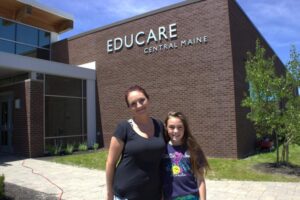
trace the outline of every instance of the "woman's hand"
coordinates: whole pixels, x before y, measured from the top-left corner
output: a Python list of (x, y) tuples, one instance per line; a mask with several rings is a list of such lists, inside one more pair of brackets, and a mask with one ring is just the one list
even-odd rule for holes
[(107, 194), (107, 198), (105, 199), (109, 200), (113, 200), (113, 193), (112, 192), (108, 192)]

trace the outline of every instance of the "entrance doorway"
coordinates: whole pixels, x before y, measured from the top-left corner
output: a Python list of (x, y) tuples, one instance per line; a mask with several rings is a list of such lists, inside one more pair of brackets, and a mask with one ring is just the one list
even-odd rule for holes
[(13, 99), (12, 95), (1, 95), (0, 93), (0, 152), (11, 153), (12, 151), (12, 113)]

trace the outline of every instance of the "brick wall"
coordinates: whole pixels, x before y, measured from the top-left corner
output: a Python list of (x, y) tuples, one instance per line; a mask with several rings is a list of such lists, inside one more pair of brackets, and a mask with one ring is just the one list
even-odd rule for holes
[(25, 82), (26, 98), (26, 105), (27, 121), (28, 137), (29, 149), (30, 149), (29, 153), (29, 157), (34, 157), (43, 156), (44, 152), (44, 110), (43, 83), (42, 81), (34, 80), (26, 80)]
[(51, 60), (54, 61), (64, 63), (69, 63), (68, 47), (68, 43), (66, 39), (55, 43), (51, 44)]

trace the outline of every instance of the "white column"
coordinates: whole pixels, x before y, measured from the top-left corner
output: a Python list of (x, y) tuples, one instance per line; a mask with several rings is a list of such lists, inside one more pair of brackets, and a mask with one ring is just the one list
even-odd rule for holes
[(88, 146), (91, 147), (96, 141), (96, 88), (95, 84), (96, 84), (95, 80), (86, 80), (86, 93), (87, 119), (87, 136)]

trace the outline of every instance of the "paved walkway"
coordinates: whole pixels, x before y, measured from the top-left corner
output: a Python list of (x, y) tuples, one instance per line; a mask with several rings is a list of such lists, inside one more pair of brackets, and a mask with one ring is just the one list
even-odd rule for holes
[[(62, 194), (62, 199), (71, 200), (105, 200), (105, 172), (101, 171), (93, 170), (54, 163), (36, 159), (16, 159), (13, 157), (4, 157), (0, 155), (0, 174), (5, 174), (5, 182), (17, 185), (26, 188), (54, 196), (58, 199)], [(300, 183), (259, 182), (245, 181), (217, 181), (207, 180), (207, 199), (210, 200), (300, 200)], [(34, 172), (42, 175), (45, 177), (32, 173), (31, 167), (34, 171)], [(61, 192), (60, 187), (63, 191), (63, 193)]]

